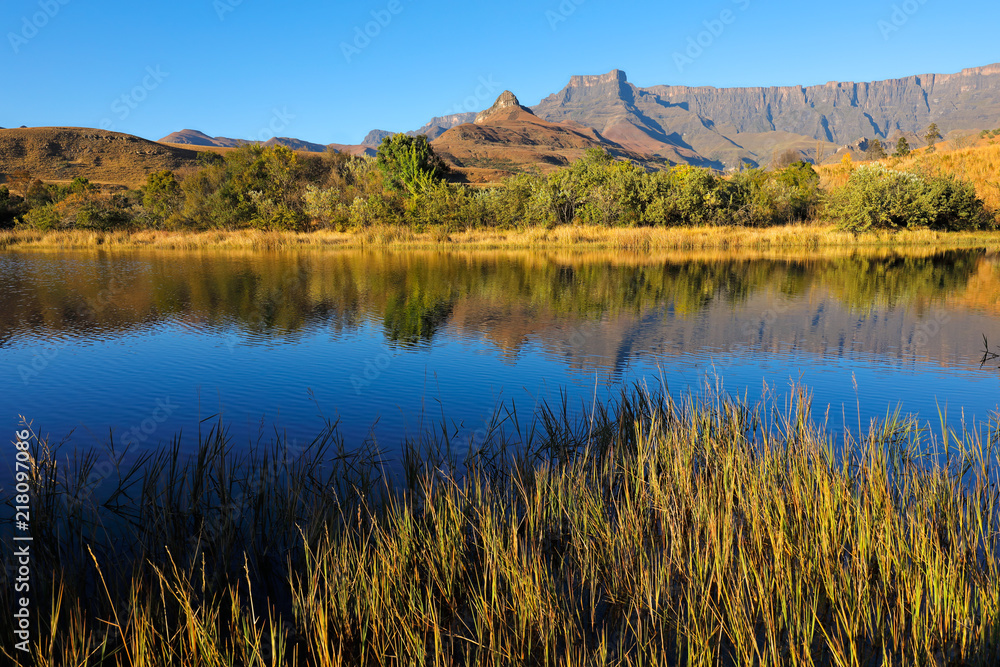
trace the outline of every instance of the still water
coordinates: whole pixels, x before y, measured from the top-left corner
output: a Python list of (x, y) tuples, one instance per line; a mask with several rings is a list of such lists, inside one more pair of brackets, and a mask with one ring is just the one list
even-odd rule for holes
[(990, 419), (1000, 400), (1000, 370), (980, 367), (984, 334), (1000, 343), (1000, 257), (980, 251), (864, 252), (845, 250), (818, 254), (648, 253), (341, 251), (287, 253), (165, 252), (0, 252), (0, 426), (11, 439), (22, 415), (42, 434), (86, 448), (114, 441), (146, 448), (178, 436), (186, 447), (221, 416), (235, 444), (285, 437), (308, 442), (330, 418), (349, 446), (372, 438), (389, 452), (403, 439), (442, 426), (471, 438), (501, 405), (529, 415), (540, 403), (567, 403), (577, 413), (635, 381), (679, 395), (704, 391), (707, 384), (757, 401), (765, 392), (781, 401), (795, 382), (811, 389), (815, 414), (828, 410), (833, 431), (884, 416), (898, 405), (937, 427), (939, 408), (954, 422)]

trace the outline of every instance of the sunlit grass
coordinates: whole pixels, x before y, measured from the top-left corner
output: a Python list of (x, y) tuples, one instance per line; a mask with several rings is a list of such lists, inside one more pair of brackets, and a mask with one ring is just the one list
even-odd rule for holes
[[(980, 139), (973, 145), (958, 149), (947, 142), (942, 142), (934, 152), (928, 152), (926, 148), (921, 148), (902, 158), (889, 157), (879, 162), (890, 168), (935, 176), (950, 174), (974, 184), (978, 196), (984, 201), (988, 209), (994, 212), (1000, 212), (1000, 143), (995, 139)], [(821, 176), (821, 184), (824, 189), (831, 190), (845, 185), (851, 173), (851, 167), (843, 164), (831, 164), (816, 168)]]
[[(203, 439), (195, 456), (187, 460), (176, 446), (119, 466), (101, 492), (89, 493), (87, 479), (105, 454), (76, 455), (38, 447), (34, 526), (37, 572), (45, 573), (32, 656), (40, 665), (641, 664), (828, 665), (997, 664), (1000, 656), (1000, 509), (996, 424), (932, 434), (898, 414), (835, 442), (814, 425), (802, 393), (783, 410), (712, 398), (682, 402), (636, 390), (578, 420), (545, 408), (524, 424), (511, 413), (496, 416), (487, 445), (471, 453), (447, 428), (408, 443), (395, 467), (370, 445), (348, 452), (333, 426), (306, 446), (238, 447), (217, 430)], [(9, 616), (0, 621), (3, 650), (15, 661)], [(0, 595), (10, 610), (12, 588), (5, 584)], [(399, 487), (386, 481), (395, 468)]]
[(246, 250), (261, 251), (336, 248), (443, 248), (520, 249), (568, 248), (619, 250), (639, 253), (657, 250), (752, 250), (934, 246), (940, 248), (981, 247), (1000, 249), (1000, 232), (939, 232), (927, 230), (870, 233), (862, 235), (841, 231), (830, 225), (793, 225), (764, 228), (726, 227), (615, 228), (578, 225), (505, 230), (488, 228), (454, 231), (436, 229), (420, 232), (404, 225), (378, 225), (355, 232), (318, 231), (305, 233), (251, 230), (166, 232), (152, 230), (104, 232), (73, 230), (46, 232), (19, 229), (0, 232), (0, 249), (136, 249), (140, 248)]

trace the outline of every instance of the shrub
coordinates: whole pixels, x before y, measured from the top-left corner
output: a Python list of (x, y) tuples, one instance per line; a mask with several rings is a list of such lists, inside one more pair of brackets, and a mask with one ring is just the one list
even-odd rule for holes
[(24, 215), (22, 219), (21, 225), (42, 231), (46, 231), (61, 228), (61, 219), (53, 204), (46, 204), (41, 206), (33, 208)]
[(972, 185), (949, 176), (925, 177), (889, 169), (879, 165), (865, 165), (854, 171), (847, 184), (831, 197), (828, 213), (844, 229), (855, 232), (924, 228), (939, 230), (976, 229), (992, 225), (992, 221), (981, 199), (976, 196)]
[(11, 194), (6, 186), (0, 186), (0, 229), (6, 229), (14, 226), (18, 216), (24, 212), (23, 200), (19, 197)]
[(148, 174), (146, 185), (142, 189), (142, 204), (148, 226), (157, 227), (164, 225), (169, 218), (179, 211), (183, 200), (183, 193), (172, 171), (166, 170)]

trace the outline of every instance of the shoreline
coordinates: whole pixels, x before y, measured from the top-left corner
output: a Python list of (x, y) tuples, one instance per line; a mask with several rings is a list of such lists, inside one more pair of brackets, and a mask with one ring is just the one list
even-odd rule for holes
[(194, 249), (295, 250), (379, 248), (406, 249), (546, 250), (550, 249), (647, 251), (654, 250), (805, 250), (824, 248), (900, 248), (931, 247), (942, 250), (977, 248), (1000, 251), (1000, 231), (942, 232), (927, 230), (870, 233), (858, 235), (838, 230), (834, 225), (801, 224), (768, 228), (724, 227), (626, 227), (616, 228), (569, 225), (548, 229), (540, 227), (523, 230), (480, 229), (449, 232), (441, 227), (419, 232), (402, 225), (379, 225), (352, 232), (320, 231), (303, 232), (250, 230), (170, 231), (148, 230), (106, 232), (82, 230), (39, 231), (35, 230), (0, 230), (0, 250), (53, 249)]

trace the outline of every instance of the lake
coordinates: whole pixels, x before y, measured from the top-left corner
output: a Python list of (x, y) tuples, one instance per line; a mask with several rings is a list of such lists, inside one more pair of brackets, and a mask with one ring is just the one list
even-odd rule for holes
[(898, 406), (937, 427), (939, 407), (953, 423), (988, 419), (999, 407), (1000, 370), (980, 367), (984, 334), (1000, 342), (1000, 256), (982, 251), (871, 251), (843, 250), (791, 253), (694, 253), (415, 251), (338, 250), (273, 253), (202, 251), (21, 251), (0, 253), (0, 401), (3, 427), (12, 437), (21, 414), (52, 440), (84, 448), (114, 441), (147, 448), (179, 436), (185, 448), (221, 417), (236, 444), (273, 440), (277, 432), (293, 441), (308, 441), (333, 419), (348, 446), (372, 439), (390, 454), (402, 439), (443, 427), (461, 443), (475, 441), (500, 407), (515, 408), (523, 421), (544, 402), (575, 414), (637, 382), (678, 395), (714, 390), (782, 402), (795, 382), (813, 391), (814, 412), (835, 431), (884, 416)]

